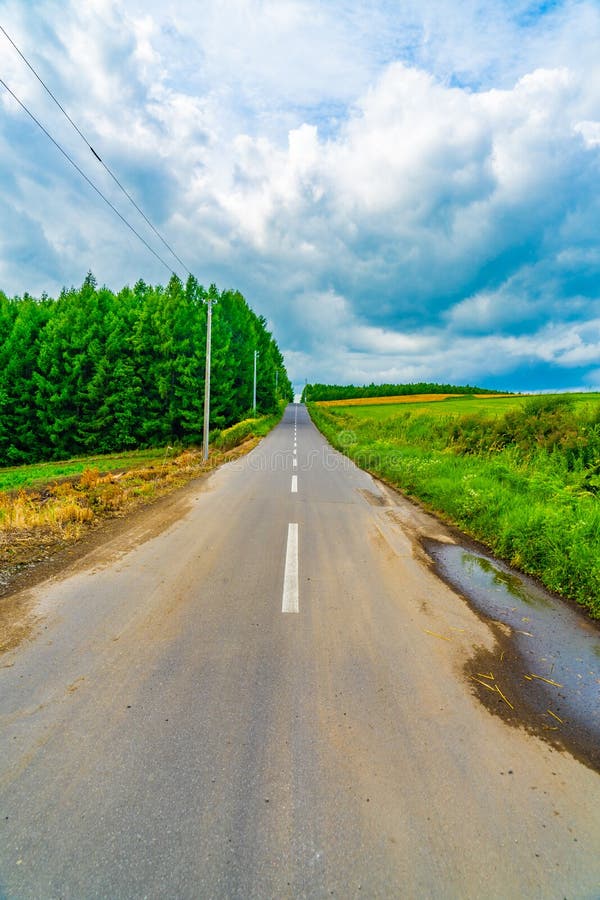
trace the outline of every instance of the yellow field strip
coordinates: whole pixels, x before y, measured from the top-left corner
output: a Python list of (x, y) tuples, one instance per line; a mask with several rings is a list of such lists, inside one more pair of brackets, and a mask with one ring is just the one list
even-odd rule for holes
[(506, 395), (494, 394), (477, 394), (473, 395), (455, 394), (425, 394), (403, 395), (383, 397), (369, 397), (322, 401), (318, 401), (317, 405), (322, 407), (376, 405), (423, 402), (433, 402), (440, 401), (451, 398), (459, 398), (464, 396), (468, 396), (472, 399), (490, 399), (500, 397)]

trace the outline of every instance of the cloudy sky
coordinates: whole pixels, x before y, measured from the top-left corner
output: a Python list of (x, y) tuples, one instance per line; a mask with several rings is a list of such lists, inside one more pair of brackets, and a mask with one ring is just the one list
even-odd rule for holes
[[(600, 387), (600, 4), (593, 0), (193, 0), (0, 0), (0, 22), (101, 155), (199, 281), (240, 289), (254, 309), (268, 318), (294, 382), (446, 381), (517, 390)], [(119, 221), (0, 85), (0, 288), (8, 295), (58, 293), (63, 285), (80, 284), (88, 269), (113, 290), (139, 279), (165, 283), (170, 273)], [(181, 276), (187, 275), (126, 201), (0, 31), (0, 76), (117, 207)]]

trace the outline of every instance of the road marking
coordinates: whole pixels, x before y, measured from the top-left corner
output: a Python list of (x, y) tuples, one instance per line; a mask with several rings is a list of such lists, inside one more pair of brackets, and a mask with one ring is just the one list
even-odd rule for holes
[(293, 466), (294, 468), (297, 467), (297, 460), (295, 457), (293, 460)]
[(293, 493), (297, 493), (298, 489), (298, 482), (297, 475), (293, 475), (292, 477), (291, 486), (291, 492)]
[(288, 530), (282, 602), (282, 613), (299, 613), (299, 608), (298, 557), (298, 523), (289, 523)]

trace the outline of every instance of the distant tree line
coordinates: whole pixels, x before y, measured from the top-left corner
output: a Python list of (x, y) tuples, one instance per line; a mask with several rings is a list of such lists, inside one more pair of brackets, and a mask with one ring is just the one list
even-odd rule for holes
[(326, 400), (334, 400), (424, 394), (449, 393), (447, 394), (506, 393), (470, 386), (459, 386), (447, 384), (427, 383), (421, 382), (419, 383), (397, 384), (372, 384), (364, 386), (344, 385), (306, 384), (302, 394), (302, 402), (316, 402)]
[(214, 298), (212, 323), (211, 428), (224, 428), (252, 414), (254, 350), (259, 350), (257, 373), (257, 409), (261, 414), (276, 411), (279, 399), (293, 400), (293, 392), (281, 353), (262, 316), (256, 315), (238, 291), (202, 287), (193, 276), (184, 284), (174, 275), (166, 287), (148, 285), (141, 280), (132, 288), (125, 286), (117, 295), (105, 287), (99, 288), (93, 275), (89, 272), (80, 289), (64, 289), (58, 298), (8, 297), (0, 291), (0, 466), (178, 442), (201, 442), (203, 415), (207, 309), (206, 298)]

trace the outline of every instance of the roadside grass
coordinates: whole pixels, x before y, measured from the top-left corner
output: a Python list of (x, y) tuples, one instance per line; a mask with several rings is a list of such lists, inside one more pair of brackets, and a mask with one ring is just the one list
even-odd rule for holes
[(208, 460), (204, 461), (201, 448), (176, 448), (169, 446), (157, 449), (90, 457), (0, 470), (0, 566), (4, 571), (0, 581), (0, 588), (6, 585), (11, 575), (23, 567), (47, 557), (55, 550), (80, 538), (102, 520), (116, 516), (121, 517), (141, 504), (149, 502), (171, 491), (175, 488), (249, 451), (277, 424), (283, 411), (283, 406), (280, 414), (244, 420), (228, 429), (213, 434)]
[[(0, 492), (23, 489), (42, 488), (46, 485), (79, 476), (88, 469), (97, 470), (100, 474), (128, 472), (137, 469), (162, 469), (182, 454), (182, 447), (168, 445), (164, 447), (74, 458), (68, 460), (0, 468)], [(244, 420), (224, 430), (211, 433), (211, 443), (213, 450), (222, 451), (234, 448), (244, 439), (264, 436), (279, 420), (279, 416), (264, 416)]]
[(500, 414), (489, 414), (489, 406), (507, 398), (490, 399), (478, 413), (439, 415), (439, 408), (446, 400), (430, 405), (431, 414), (412, 408), (399, 414), (364, 416), (364, 407), (324, 409), (311, 404), (310, 412), (315, 423), (335, 447), (350, 456), (358, 465), (403, 491), (487, 546), (512, 565), (537, 577), (551, 590), (583, 605), (592, 617), (600, 618), (600, 403), (596, 394), (518, 397), (519, 403)]
[(162, 465), (166, 459), (175, 457), (180, 450), (168, 446), (161, 448), (157, 448), (104, 455), (96, 455), (68, 460), (2, 468), (0, 470), (0, 491), (25, 489), (44, 485), (62, 479), (80, 475), (87, 469), (96, 469), (101, 473), (131, 470), (138, 467)]

